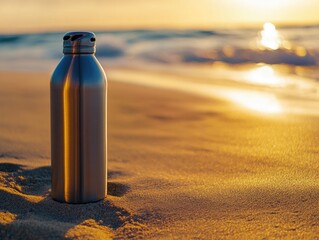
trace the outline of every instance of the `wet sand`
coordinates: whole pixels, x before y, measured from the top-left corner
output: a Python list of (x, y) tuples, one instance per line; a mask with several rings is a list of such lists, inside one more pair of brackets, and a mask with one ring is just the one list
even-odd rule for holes
[(319, 131), (318, 116), (284, 114), (264, 114), (246, 110), (226, 101), (170, 90), (123, 83), (115, 76), (109, 83), (109, 123), (108, 196), (103, 202), (81, 205), (68, 205), (55, 202), (50, 197), (49, 73), (10, 73), (1, 72), (0, 80), (0, 239), (68, 238), (105, 239), (109, 238), (180, 239), (219, 239), (303, 238), (314, 239), (319, 231), (319, 170), (318, 153)]

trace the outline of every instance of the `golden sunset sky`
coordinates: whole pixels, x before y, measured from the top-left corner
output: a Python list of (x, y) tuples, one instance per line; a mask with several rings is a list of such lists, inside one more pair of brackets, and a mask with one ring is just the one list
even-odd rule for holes
[(315, 24), (319, 23), (319, 13), (318, 15), (319, 4), (319, 0), (103, 0), (72, 0), (64, 1), (60, 0), (56, 1), (52, 0), (14, 0), (10, 1), (4, 0), (0, 0), (1, 5), (0, 10), (0, 32), (5, 33), (18, 32), (56, 31), (74, 29), (81, 29), (102, 30), (107, 29), (162, 28), (207, 28), (236, 27), (240, 26), (249, 27), (259, 26), (264, 22), (269, 21), (277, 24), (292, 25)]

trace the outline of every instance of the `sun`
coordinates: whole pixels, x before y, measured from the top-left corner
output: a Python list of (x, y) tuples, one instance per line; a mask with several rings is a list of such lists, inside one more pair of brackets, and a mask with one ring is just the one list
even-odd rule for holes
[(239, 2), (247, 7), (252, 8), (257, 10), (259, 9), (268, 10), (272, 10), (280, 8), (291, 5), (294, 1), (295, 0), (239, 0)]

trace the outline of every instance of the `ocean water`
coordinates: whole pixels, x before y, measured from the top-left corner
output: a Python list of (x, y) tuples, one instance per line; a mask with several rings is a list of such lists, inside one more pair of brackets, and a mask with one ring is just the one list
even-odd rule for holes
[[(300, 102), (300, 99), (310, 99), (313, 104), (319, 102), (319, 47), (318, 43), (319, 35), (319, 26), (305, 27), (293, 27), (276, 29), (273, 25), (269, 24), (257, 29), (180, 30), (137, 30), (96, 32), (97, 38), (97, 50), (96, 55), (104, 67), (111, 69), (136, 69), (140, 71), (164, 73), (186, 76), (192, 79), (193, 84), (221, 84), (221, 80), (226, 84), (238, 83), (244, 86), (248, 85), (260, 90), (273, 93), (280, 92)], [(49, 32), (47, 33), (4, 35), (0, 35), (0, 70), (11, 71), (53, 71), (62, 55), (62, 39), (64, 32)]]
[[(319, 36), (319, 26), (317, 27), (290, 28), (278, 29), (277, 31), (280, 36), (289, 46), (280, 46), (275, 51), (270, 49), (260, 49), (258, 42), (261, 29), (210, 30), (142, 30), (97, 32), (97, 57), (110, 63), (115, 64), (131, 65), (134, 63), (140, 63), (144, 62), (164, 65), (181, 64), (208, 64), (218, 62), (233, 64), (251, 63), (284, 64), (295, 66), (317, 66), (319, 62), (319, 45), (317, 44)], [(59, 33), (22, 34), (12, 35), (0, 35), (0, 68), (26, 69), (34, 67), (34, 70), (41, 69), (51, 60), (57, 60), (62, 57), (62, 38), (64, 33)], [(22, 61), (35, 61), (40, 61), (43, 65), (22, 64), (18, 64)]]

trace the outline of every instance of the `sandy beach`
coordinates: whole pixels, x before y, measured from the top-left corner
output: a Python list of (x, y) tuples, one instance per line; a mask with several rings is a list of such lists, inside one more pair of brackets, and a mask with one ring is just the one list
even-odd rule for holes
[[(57, 239), (61, 238), (82, 239), (122, 239), (126, 238), (161, 239), (316, 239), (319, 231), (319, 178), (318, 145), (319, 128), (317, 116), (285, 114), (260, 114), (222, 100), (179, 91), (125, 83), (116, 77), (123, 75), (110, 72), (108, 94), (108, 196), (104, 201), (89, 204), (71, 205), (54, 202), (50, 196), (50, 132), (49, 85), (50, 73), (18, 72), (0, 72), (0, 239)], [(138, 71), (134, 77), (139, 78)]]

